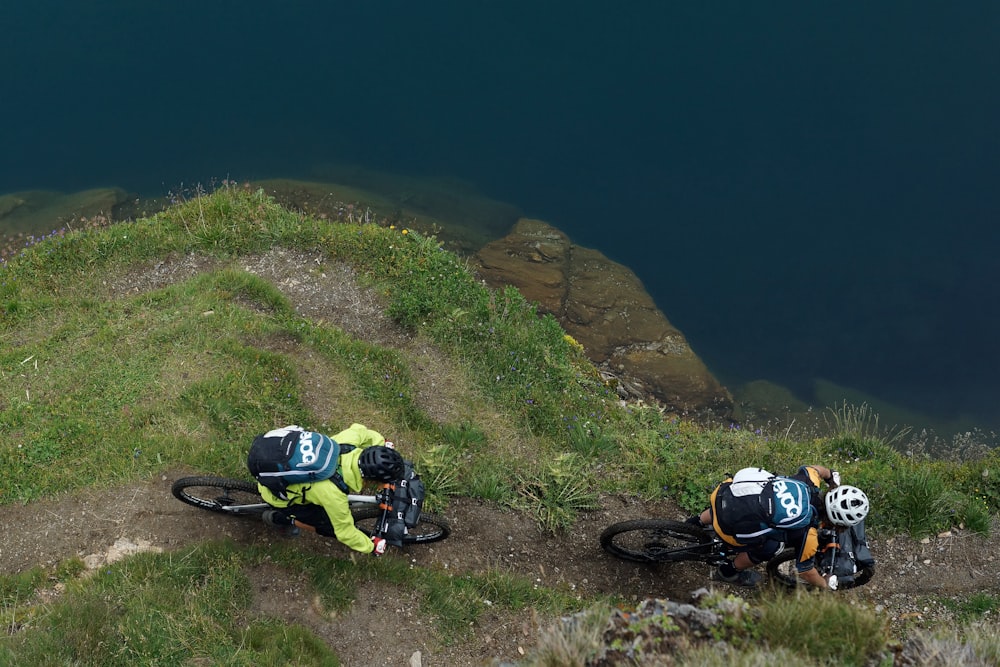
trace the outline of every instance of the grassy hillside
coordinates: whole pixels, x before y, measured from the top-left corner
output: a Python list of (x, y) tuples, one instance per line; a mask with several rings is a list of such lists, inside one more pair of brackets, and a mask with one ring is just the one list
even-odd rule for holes
[[(928, 535), (959, 524), (986, 533), (1000, 506), (1000, 457), (996, 452), (965, 462), (934, 461), (900, 454), (866, 408), (847, 406), (831, 415), (832, 434), (808, 439), (695, 424), (647, 405), (622, 405), (551, 316), (540, 317), (516, 290), (489, 291), (437, 240), (388, 224), (342, 224), (300, 216), (273, 203), (261, 192), (227, 187), (140, 221), (44, 239), (0, 265), (0, 504), (27, 504), (85, 487), (112, 488), (182, 466), (213, 474), (243, 477), (246, 448), (255, 434), (289, 422), (332, 432), (358, 420), (393, 438), (420, 466), (435, 508), (444, 510), (457, 496), (479, 498), (528, 513), (545, 531), (564, 531), (604, 493), (657, 497), (665, 491), (686, 511), (700, 510), (721, 473), (752, 464), (785, 473), (812, 461), (836, 468), (872, 498), (871, 533)], [(0, 576), (4, 615), (11, 629), (0, 645), (0, 664), (336, 664), (328, 648), (306, 629), (255, 620), (242, 632), (232, 624), (247, 606), (246, 570), (266, 558), (252, 549), (214, 542), (178, 554), (142, 555), (86, 579), (74, 561)], [(474, 612), (463, 602), (488, 590), (493, 601), (508, 608), (571, 612), (605, 600), (581, 600), (561, 590), (540, 589), (502, 572), (484, 572), (465, 581), (377, 561), (361, 563), (315, 562), (292, 549), (273, 556), (282, 568), (308, 573), (327, 606), (340, 609), (353, 597), (342, 568), (360, 568), (368, 578), (423, 590), (443, 641), (460, 641)], [(376, 294), (382, 312), (370, 314), (373, 335), (360, 335), (298, 311), (270, 274), (293, 284), (295, 275), (326, 276), (331, 289), (349, 279)], [(389, 329), (436, 352), (421, 358), (417, 345), (382, 345)], [(65, 592), (54, 602), (39, 603), (35, 594), (55, 581), (65, 583)], [(179, 258), (199, 270), (159, 275), (166, 261)], [(247, 268), (285, 261), (265, 271)]]

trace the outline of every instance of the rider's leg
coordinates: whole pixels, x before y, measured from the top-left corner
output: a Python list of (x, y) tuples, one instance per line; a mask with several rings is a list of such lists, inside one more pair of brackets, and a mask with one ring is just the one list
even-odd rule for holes
[(755, 587), (761, 580), (761, 575), (751, 568), (759, 562), (749, 553), (743, 550), (730, 562), (723, 562), (717, 569), (713, 577), (722, 581), (748, 587)]
[(733, 560), (723, 563), (719, 567), (719, 572), (725, 577), (729, 578), (734, 577), (740, 572), (748, 569), (754, 566), (754, 562), (746, 552), (740, 552)]
[(326, 510), (322, 506), (311, 504), (306, 504), (302, 505), (293, 505), (286, 510), (294, 519), (313, 527), (319, 535), (330, 537), (334, 537), (335, 533)]
[(262, 518), (265, 523), (278, 529), (282, 535), (290, 537), (298, 536), (299, 532), (299, 528), (294, 525), (294, 519), (282, 509), (273, 508), (267, 510), (262, 514)]

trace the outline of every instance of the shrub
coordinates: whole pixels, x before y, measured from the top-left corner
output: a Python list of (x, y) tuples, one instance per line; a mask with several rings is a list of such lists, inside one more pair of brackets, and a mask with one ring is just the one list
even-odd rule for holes
[(534, 472), (523, 472), (518, 474), (518, 496), (514, 506), (532, 514), (543, 528), (552, 532), (568, 529), (574, 522), (579, 511), (597, 509), (597, 499), (594, 484), (578, 456), (574, 454), (563, 454), (555, 457)]

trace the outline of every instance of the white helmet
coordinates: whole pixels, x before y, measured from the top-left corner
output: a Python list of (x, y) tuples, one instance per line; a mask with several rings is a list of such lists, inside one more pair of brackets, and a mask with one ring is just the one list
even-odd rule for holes
[(831, 490), (825, 495), (825, 504), (827, 516), (833, 524), (846, 527), (853, 526), (864, 520), (869, 511), (869, 501), (865, 493), (856, 487), (844, 485)]

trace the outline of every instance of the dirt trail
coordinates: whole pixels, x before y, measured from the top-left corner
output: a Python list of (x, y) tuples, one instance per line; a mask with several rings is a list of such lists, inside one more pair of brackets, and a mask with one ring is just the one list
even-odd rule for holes
[[(695, 589), (709, 584), (705, 565), (680, 564), (649, 567), (620, 561), (605, 555), (597, 541), (604, 527), (617, 521), (645, 516), (680, 516), (667, 502), (645, 503), (617, 498), (603, 498), (602, 509), (584, 515), (570, 534), (556, 536), (540, 532), (531, 518), (478, 501), (456, 497), (444, 514), (453, 525), (453, 537), (439, 543), (391, 551), (387, 557), (407, 559), (418, 566), (444, 568), (457, 574), (494, 568), (536, 580), (539, 585), (569, 588), (583, 595), (607, 593), (637, 600), (650, 596), (686, 600)], [(0, 565), (8, 573), (77, 556), (99, 567), (105, 554), (131, 544), (143, 549), (172, 550), (205, 540), (228, 538), (242, 544), (265, 546), (284, 539), (260, 522), (213, 515), (182, 504), (169, 493), (172, 480), (195, 471), (176, 470), (150, 482), (99, 492), (91, 490), (29, 505), (5, 507)], [(370, 583), (363, 584), (350, 611), (336, 618), (322, 612), (304, 578), (293, 577), (273, 566), (251, 573), (259, 593), (251, 614), (266, 614), (305, 624), (330, 643), (347, 665), (401, 665), (419, 650), (424, 665), (484, 665), (495, 659), (515, 660), (531, 648), (539, 620), (522, 614), (497, 613), (484, 603), (484, 613), (469, 642), (449, 647), (438, 646), (430, 621), (420, 616), (419, 602), (410, 592)], [(983, 591), (1000, 595), (995, 558), (982, 538), (958, 532), (923, 543), (905, 538), (873, 543), (879, 573), (869, 586), (840, 594), (877, 605), (893, 624), (941, 622), (950, 611), (922, 599), (929, 594), (964, 596)], [(335, 541), (308, 534), (295, 539), (301, 548), (339, 558), (350, 558), (352, 553)], [(391, 628), (399, 635), (390, 643), (372, 642), (372, 628)]]
[[(585, 595), (597, 593), (668, 596), (687, 591), (703, 577), (681, 565), (667, 578), (653, 568), (636, 567), (608, 556), (598, 547), (599, 532), (615, 521), (642, 516), (653, 511), (641, 503), (604, 499), (605, 509), (584, 514), (572, 533), (557, 536), (541, 531), (529, 517), (473, 499), (454, 498), (445, 513), (453, 529), (452, 537), (443, 542), (406, 548), (405, 556), (419, 565), (431, 565), (457, 572), (475, 572), (494, 568), (535, 579), (541, 586), (566, 586)], [(90, 490), (32, 504), (6, 507), (3, 516), (4, 541), (0, 549), (0, 567), (5, 572), (19, 572), (37, 565), (53, 565), (69, 557), (88, 558), (95, 565), (117, 542), (130, 543), (145, 549), (172, 550), (206, 540), (228, 538), (244, 544), (265, 545), (286, 539), (261, 522), (216, 515), (185, 505), (170, 495), (172, 481), (196, 471), (176, 470), (148, 483), (102, 491)], [(353, 553), (335, 541), (308, 533), (294, 539), (302, 548), (340, 558), (349, 558)], [(395, 557), (403, 557), (404, 550), (391, 550)]]
[[(454, 531), (447, 541), (391, 551), (387, 557), (407, 559), (418, 566), (443, 568), (456, 574), (496, 569), (533, 579), (540, 585), (575, 590), (584, 595), (607, 593), (633, 597), (685, 595), (704, 580), (704, 572), (693, 566), (672, 567), (669, 578), (656, 568), (637, 567), (606, 556), (597, 543), (600, 531), (614, 521), (636, 517), (652, 510), (641, 504), (605, 499), (606, 509), (585, 514), (572, 534), (557, 536), (541, 532), (530, 518), (475, 500), (455, 498), (445, 513)], [(0, 549), (0, 568), (9, 573), (24, 570), (39, 564), (53, 565), (66, 558), (79, 557), (93, 567), (101, 567), (107, 555), (129, 550), (173, 550), (206, 540), (227, 538), (243, 544), (266, 546), (284, 538), (261, 522), (217, 516), (182, 504), (169, 493), (173, 480), (197, 471), (176, 470), (148, 483), (101, 491), (90, 490), (32, 504), (5, 508), (2, 528), (5, 538)], [(419, 615), (419, 602), (406, 593), (371, 584), (362, 585), (356, 603), (345, 618), (331, 619), (320, 612), (305, 580), (292, 579), (275, 569), (255, 573), (260, 594), (254, 613), (272, 614), (305, 624), (329, 640), (348, 665), (395, 664), (419, 649), (426, 664), (476, 665), (488, 657), (518, 658), (518, 649), (530, 647), (536, 628), (531, 618), (487, 611), (471, 644), (443, 649), (435, 644), (430, 622)], [(352, 558), (352, 552), (333, 540), (307, 534), (294, 539), (301, 548), (338, 558)], [(375, 658), (367, 628), (394, 628), (401, 634), (382, 661)]]

